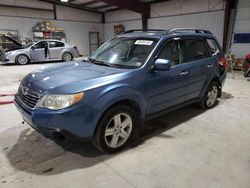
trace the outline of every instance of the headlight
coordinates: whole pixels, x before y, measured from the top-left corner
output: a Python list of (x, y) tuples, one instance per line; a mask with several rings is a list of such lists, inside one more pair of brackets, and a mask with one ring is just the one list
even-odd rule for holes
[(5, 55), (9, 55), (13, 52), (11, 51), (7, 52), (6, 51)]
[(38, 107), (42, 107), (47, 108), (53, 110), (57, 110), (65, 108), (70, 106), (79, 102), (83, 99), (84, 95), (84, 93), (82, 92), (80, 93), (68, 95), (48, 95), (44, 96), (37, 106)]

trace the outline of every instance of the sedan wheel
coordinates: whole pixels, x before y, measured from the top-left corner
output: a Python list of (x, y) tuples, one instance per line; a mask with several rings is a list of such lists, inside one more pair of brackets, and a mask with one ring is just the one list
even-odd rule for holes
[(22, 65), (24, 65), (28, 63), (29, 61), (28, 57), (24, 55), (19, 55), (16, 60), (16, 63)]
[(63, 61), (67, 62), (72, 60), (73, 59), (71, 54), (69, 53), (64, 53), (63, 55), (63, 59), (62, 57)]
[(127, 114), (123, 113), (118, 113), (120, 114), (115, 115), (106, 126), (105, 135), (105, 141), (108, 146), (112, 148), (117, 148), (124, 144), (128, 139), (131, 133), (132, 129), (132, 121), (131, 117)]

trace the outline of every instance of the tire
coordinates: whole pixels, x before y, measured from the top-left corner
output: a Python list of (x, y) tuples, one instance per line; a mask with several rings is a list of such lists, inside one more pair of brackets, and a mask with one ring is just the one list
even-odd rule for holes
[(30, 61), (29, 57), (27, 55), (21, 54), (22, 55), (18, 55), (15, 60), (15, 63), (19, 65), (25, 65), (29, 63)]
[(250, 68), (247, 68), (249, 69), (245, 71), (244, 76), (245, 77), (249, 77), (250, 75)]
[(219, 95), (220, 89), (218, 82), (214, 81), (212, 81), (209, 85), (209, 86), (199, 105), (202, 109), (208, 109), (212, 108), (217, 104), (217, 100)]
[(100, 120), (94, 135), (94, 137), (93, 141), (95, 146), (101, 151), (105, 153), (115, 153), (121, 150), (126, 146), (127, 146), (134, 136), (136, 123), (135, 113), (134, 110), (127, 106), (123, 105), (119, 105), (114, 107), (113, 107), (106, 112), (104, 114)]
[(66, 62), (71, 61), (73, 58), (72, 54), (69, 52), (65, 52), (64, 54), (63, 52), (62, 59), (65, 63)]

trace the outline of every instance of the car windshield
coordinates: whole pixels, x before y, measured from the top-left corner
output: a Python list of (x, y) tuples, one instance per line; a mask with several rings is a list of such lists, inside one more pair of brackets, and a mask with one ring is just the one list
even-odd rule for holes
[(34, 44), (36, 43), (33, 41), (31, 42), (27, 43), (29, 44), (24, 45), (24, 48), (28, 48)]
[(89, 59), (92, 63), (100, 64), (108, 66), (112, 66), (122, 68), (137, 68), (142, 66), (145, 62), (147, 58), (155, 46), (158, 40), (154, 39), (147, 39), (115, 38), (105, 43), (93, 53)]

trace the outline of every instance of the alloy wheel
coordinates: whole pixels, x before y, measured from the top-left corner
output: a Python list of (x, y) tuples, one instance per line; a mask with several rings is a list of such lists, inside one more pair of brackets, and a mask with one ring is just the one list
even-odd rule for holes
[(28, 58), (26, 56), (22, 55), (20, 55), (17, 60), (19, 64), (23, 65), (28, 63)]
[(67, 61), (71, 61), (72, 57), (71, 54), (67, 53), (66, 52), (63, 56), (63, 60), (67, 62)]
[(113, 148), (117, 148), (123, 145), (129, 138), (131, 134), (133, 125), (131, 117), (128, 114), (124, 113), (119, 113), (112, 118), (107, 125), (105, 131), (105, 136), (104, 134), (106, 144), (110, 147)]
[(207, 96), (206, 103), (207, 107), (212, 107), (215, 103), (217, 99), (218, 93), (218, 89), (214, 84), (209, 90), (207, 94)]

